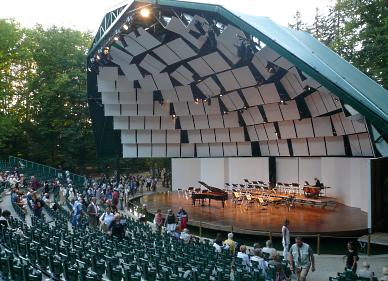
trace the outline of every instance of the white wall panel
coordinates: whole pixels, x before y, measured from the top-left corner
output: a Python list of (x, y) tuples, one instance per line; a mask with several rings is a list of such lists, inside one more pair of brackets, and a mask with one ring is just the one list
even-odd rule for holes
[(270, 156), (270, 150), (269, 152), (268, 142), (266, 141), (260, 141), (259, 143), (260, 151), (262, 156)]
[[(223, 189), (224, 185), (224, 159), (222, 158), (219, 159), (215, 158), (202, 158), (204, 159), (200, 159), (201, 171), (201, 176), (199, 180), (203, 181), (209, 185), (212, 186)], [(201, 188), (205, 189), (202, 185)]]
[(243, 183), (244, 179), (253, 180), (258, 181), (256, 180), (261, 180), (265, 182), (269, 182), (269, 165), (267, 157), (262, 157), (242, 158), (236, 157), (238, 158), (226, 158), (228, 171), (227, 171), (228, 177), (225, 177), (225, 181), (231, 183)]
[(166, 157), (166, 144), (152, 144), (152, 157)]
[(318, 137), (320, 138), (308, 138), (308, 143), (310, 156), (322, 156), (326, 155), (326, 150), (325, 141), (323, 137)]
[(194, 125), (196, 129), (205, 129), (209, 128), (208, 120), (206, 115), (196, 115), (194, 116), (193, 117), (194, 121)]
[(157, 130), (161, 128), (160, 125), (160, 117), (145, 116), (145, 129), (152, 129)]
[(228, 157), (226, 156), (237, 156), (237, 150), (236, 143), (223, 143), (224, 155), (224, 156)]
[(251, 143), (249, 142), (238, 142), (237, 145), (238, 152), (238, 156), (252, 156), (252, 150)]
[(201, 129), (202, 141), (204, 143), (214, 143), (215, 141), (215, 136), (214, 129), (203, 129), (202, 131)]
[(303, 186), (304, 182), (307, 181), (312, 185), (315, 184), (314, 178), (316, 177), (324, 183), (321, 179), (322, 179), (321, 170), (321, 158), (307, 157), (309, 158), (300, 157), (299, 160), (299, 183)]
[(217, 142), (230, 142), (229, 131), (229, 129), (215, 129), (216, 141)]
[(126, 144), (136, 144), (136, 131), (134, 130), (122, 130), (121, 133), (121, 143)]
[(296, 156), (309, 156), (308, 148), (306, 139), (291, 139), (293, 151), (293, 155)]
[(290, 154), (287, 140), (282, 139), (277, 141), (278, 142), (279, 154), (281, 156), (290, 156)]
[(193, 118), (192, 116), (180, 116), (179, 119), (181, 127), (181, 129), (185, 129), (186, 130), (190, 129), (194, 129), (194, 125)]
[(144, 144), (142, 143), (146, 144), (151, 143), (151, 130), (137, 130), (137, 143)]
[(209, 127), (212, 128), (224, 128), (224, 124), (222, 115), (208, 115)]
[(270, 155), (273, 156), (279, 156), (279, 152), (278, 145), (276, 140), (270, 140), (269, 142), (268, 140), (268, 144)]
[(265, 112), (266, 117), (268, 122), (281, 121), (283, 120), (281, 112), (278, 104), (277, 103), (273, 103), (271, 104), (267, 104), (263, 105), (263, 108)]
[(299, 183), (298, 175), (299, 171), (299, 165), (298, 158), (296, 157), (278, 157), (275, 159), (276, 163), (276, 174), (277, 182), (284, 183)]
[(138, 144), (138, 157), (140, 158), (147, 157), (151, 157), (152, 155), (151, 144)]
[(362, 154), (361, 147), (359, 142), (358, 135), (356, 134), (352, 135), (348, 135), (350, 147), (351, 148), (352, 156), (362, 156)]
[(299, 119), (300, 117), (299, 111), (297, 106), (296, 101), (292, 100), (290, 101), (288, 101), (284, 104), (280, 104), (280, 107), (282, 114), (284, 120), (292, 120)]
[(130, 116), (129, 127), (130, 129), (134, 129), (143, 130), (144, 128), (144, 120), (145, 120), (143, 116)]
[(185, 159), (175, 159), (173, 158), (171, 162), (172, 176), (172, 190), (184, 189), (184, 190), (191, 186), (195, 187), (199, 187), (198, 181), (201, 177), (200, 159), (193, 158)]
[(298, 120), (294, 120), (294, 122), (298, 138), (314, 137), (313, 126), (312, 128), (311, 118), (306, 118), (304, 119)]
[(287, 139), (296, 138), (296, 133), (294, 123), (293, 121), (281, 121), (283, 122), (278, 122), (279, 132), (280, 130), (280, 135), (282, 139)]
[(175, 119), (171, 117), (161, 117), (161, 129), (168, 130), (176, 129), (175, 128)]
[(185, 144), (181, 144), (181, 156), (184, 157), (194, 157), (195, 146), (194, 144), (190, 144), (184, 143)]
[(167, 144), (167, 157), (180, 157), (180, 144)]
[(105, 105), (104, 106), (104, 115), (107, 116), (120, 116), (120, 105), (116, 104), (107, 104)]
[(197, 157), (208, 157), (210, 156), (209, 147), (208, 143), (203, 143), (205, 144), (196, 144)]
[(267, 83), (269, 84), (264, 84), (258, 87), (258, 89), (265, 104), (271, 103), (275, 103), (280, 102), (280, 97), (278, 93), (277, 89), (274, 83)]
[(181, 141), (181, 137), (180, 130), (169, 130), (167, 136), (167, 143), (180, 143)]
[(257, 83), (248, 66), (242, 66), (244, 67), (237, 68), (232, 70), (234, 76), (237, 80), (240, 86), (240, 88), (243, 88), (253, 86)]
[(334, 136), (332, 137), (325, 137), (327, 151), (327, 155), (334, 156), (345, 155), (345, 151), (343, 137), (341, 136)]
[(372, 147), (369, 136), (366, 132), (365, 134), (358, 134), (359, 141), (360, 143), (361, 149), (363, 156), (372, 156), (374, 155)]
[(128, 130), (129, 128), (129, 118), (126, 116), (117, 116), (113, 117), (113, 126), (114, 130)]
[(166, 143), (166, 131), (164, 130), (152, 130), (152, 143), (160, 144), (162, 143)]
[(249, 106), (260, 105), (264, 103), (259, 91), (256, 87), (249, 87), (251, 88), (246, 88), (241, 90), (243, 94), (245, 99), (247, 102)]
[(322, 117), (318, 117), (312, 118), (312, 120), (314, 128), (315, 136), (318, 137), (329, 136), (333, 136), (333, 132), (332, 127), (330, 116), (326, 116)]
[(137, 145), (135, 144), (123, 144), (123, 158), (136, 158), (137, 156)]
[(230, 137), (232, 142), (244, 142), (245, 140), (244, 132), (244, 128), (242, 127), (238, 128), (231, 128), (229, 129), (230, 133)]

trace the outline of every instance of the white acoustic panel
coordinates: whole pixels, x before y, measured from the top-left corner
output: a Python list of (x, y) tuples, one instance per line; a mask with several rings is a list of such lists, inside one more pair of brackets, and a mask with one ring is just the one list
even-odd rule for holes
[(209, 127), (209, 125), (208, 120), (206, 115), (197, 115), (193, 116), (194, 121), (194, 125), (196, 129), (208, 129)]
[(215, 129), (216, 141), (217, 142), (230, 142), (229, 130), (227, 129)]
[(342, 124), (346, 134), (354, 134), (355, 132), (355, 131), (352, 120), (349, 118), (345, 117), (345, 116), (342, 111), (339, 115), (341, 119)]
[(297, 74), (289, 72), (287, 74), (283, 76), (283, 77), (280, 81), (283, 86), (287, 92), (291, 99), (293, 99), (299, 95), (304, 92), (303, 86), (300, 83), (300, 78), (295, 75)]
[(221, 98), (222, 103), (223, 103), (228, 111), (232, 111), (237, 109), (232, 100), (231, 99), (229, 94), (225, 95), (224, 94)]
[(203, 58), (207, 63), (213, 70), (213, 71), (217, 73), (220, 72), (230, 69), (230, 67), (228, 64), (217, 51), (204, 56), (203, 57)]
[(276, 103), (281, 101), (280, 97), (276, 87), (274, 83), (267, 83), (269, 84), (264, 84), (258, 87), (258, 89), (261, 95), (262, 99), (265, 104), (272, 103)]
[(260, 112), (259, 108), (257, 107), (251, 107), (246, 110), (250, 113), (250, 114), (252, 117), (254, 124), (257, 124), (264, 123), (264, 121), (261, 113)]
[(194, 129), (194, 125), (193, 118), (192, 116), (180, 116), (179, 119), (181, 127), (181, 129), (189, 130), (190, 129)]
[(193, 101), (194, 99), (192, 91), (190, 86), (178, 86), (175, 88), (176, 92), (176, 93), (180, 102), (184, 102)]
[(314, 137), (313, 126), (312, 128), (311, 118), (306, 118), (304, 119), (298, 120), (294, 120), (295, 127), (296, 129), (298, 139), (299, 138)]
[(167, 143), (166, 142), (166, 131), (164, 130), (152, 130), (152, 143), (159, 144)]
[(237, 80), (239, 85), (240, 85), (240, 88), (250, 87), (255, 85), (257, 82), (253, 75), (248, 66), (245, 66), (231, 70), (234, 76)]
[(180, 143), (181, 141), (181, 135), (180, 130), (169, 130), (167, 135), (167, 143)]
[(205, 143), (214, 143), (215, 141), (215, 136), (214, 129), (202, 129), (201, 132), (202, 138), (202, 142)]
[(310, 156), (325, 156), (326, 154), (326, 150), (325, 141), (323, 137), (318, 137), (320, 138), (308, 138), (308, 143)]
[(355, 130), (356, 133), (360, 133), (367, 132), (366, 123), (365, 125), (365, 120), (362, 116), (361, 118), (356, 120), (352, 120), (353, 126)]
[(333, 136), (331, 137), (325, 137), (326, 147), (327, 151), (327, 155), (332, 156), (338, 156), (345, 155), (345, 150), (343, 138), (342, 136)]
[(189, 109), (188, 107), (188, 103), (186, 102), (175, 102), (177, 103), (173, 103), (174, 110), (176, 115), (179, 116), (190, 115)]
[(180, 157), (180, 144), (167, 144), (167, 157)]
[(324, 92), (320, 92), (320, 95), (328, 112), (329, 112), (333, 111), (337, 109), (337, 106), (334, 100), (336, 98), (330, 94)]
[(274, 123), (266, 123), (264, 124), (264, 128), (265, 128), (268, 139), (269, 140), (277, 140), (279, 138), (277, 132), (275, 128)]
[(281, 112), (278, 104), (277, 103), (273, 103), (271, 104), (264, 104), (263, 107), (268, 122), (281, 121), (283, 120)]
[(263, 47), (258, 53), (259, 58), (262, 62), (262, 63), (266, 65), (269, 62), (273, 63), (278, 59), (280, 58), (280, 55), (273, 50), (267, 46)]
[(174, 71), (169, 75), (174, 78), (176, 80), (183, 85), (187, 85), (193, 82), (194, 81), (193, 74), (192, 72), (182, 65), (181, 65)]
[(201, 77), (209, 76), (210, 75), (214, 73), (214, 71), (210, 67), (205, 61), (202, 57), (195, 59), (188, 62), (188, 63), (193, 70)]
[[(127, 35), (123, 38), (127, 46), (125, 46), (125, 50), (126, 50), (134, 56), (136, 56), (142, 53), (146, 52), (146, 49), (133, 38), (133, 36), (132, 36)], [(119, 45), (121, 43), (120, 41)]]
[[(122, 92), (133, 92), (135, 91), (134, 87), (133, 80), (128, 80), (126, 76), (119, 75), (117, 78), (117, 82), (116, 85), (117, 91)], [(141, 78), (143, 78), (142, 76)]]
[(134, 130), (122, 130), (121, 133), (121, 143), (124, 144), (135, 144), (136, 142), (136, 131)]
[(268, 140), (268, 144), (270, 155), (273, 156), (279, 156), (279, 152), (278, 145), (276, 140), (270, 140), (269, 142)]
[(151, 144), (138, 144), (138, 157), (141, 158), (147, 158), (152, 156)]
[(292, 120), (299, 119), (300, 117), (299, 111), (295, 100), (287, 101), (287, 102), (283, 104), (280, 104), (280, 107), (282, 114), (284, 120)]
[(135, 144), (123, 144), (123, 157), (126, 158), (136, 158), (137, 156), (137, 145)]
[(112, 61), (118, 64), (128, 65), (132, 60), (133, 58), (133, 56), (114, 46), (111, 46), (110, 51), (109, 53), (112, 58)]
[(137, 130), (137, 143), (151, 143), (151, 130)]
[(205, 113), (204, 108), (204, 104), (202, 102), (198, 102), (190, 101), (192, 102), (188, 102), (189, 109), (190, 111), (190, 115), (204, 115)]
[(222, 115), (208, 115), (209, 127), (212, 128), (224, 128), (224, 124)]
[(156, 85), (159, 90), (173, 89), (173, 86), (169, 76), (168, 73), (164, 72), (163, 73), (157, 74), (153, 74), (153, 79)]
[(178, 97), (177, 93), (175, 89), (165, 89), (167, 90), (162, 90), (161, 93), (163, 98), (163, 102), (166, 103), (175, 103), (180, 101)]
[(228, 128), (239, 127), (238, 114), (237, 112), (231, 112), (227, 114), (224, 114), (223, 116), (225, 128)]
[(315, 117), (320, 115), (320, 114), (316, 106), (312, 97), (312, 95), (309, 95), (304, 98), (304, 99), (307, 106), (312, 117)]
[(121, 61), (118, 63), (126, 78), (127, 79), (130, 81), (138, 80), (143, 79), (143, 76), (140, 71), (136, 64), (128, 64), (122, 61)]
[(210, 156), (213, 157), (222, 157), (223, 155), (223, 148), (222, 143), (209, 143), (210, 152)]
[(143, 130), (144, 128), (144, 123), (145, 117), (141, 116), (130, 116), (129, 123), (129, 128), (132, 130), (136, 129), (139, 130)]
[(152, 144), (152, 157), (166, 157), (166, 144)]
[(161, 128), (160, 121), (160, 117), (158, 116), (146, 116), (145, 119), (145, 129), (159, 130)]
[(209, 145), (206, 143), (202, 144), (196, 144), (197, 157), (209, 157), (210, 155)]
[(240, 87), (240, 86), (233, 74), (232, 71), (226, 71), (216, 75), (221, 84), (226, 91), (230, 91), (241, 88)]
[(151, 116), (155, 115), (153, 113), (153, 104), (138, 104), (138, 115), (141, 116)]
[(238, 156), (252, 156), (252, 152), (251, 143), (249, 142), (238, 142), (237, 144)]
[(243, 110), (241, 114), (244, 121), (245, 125), (254, 125), (255, 123), (251, 115), (248, 110)]
[(159, 102), (155, 102), (154, 105), (154, 115), (157, 116), (169, 116), (170, 107), (168, 103), (160, 104)]
[(121, 92), (119, 93), (120, 99), (120, 104), (135, 104), (137, 103), (136, 98), (136, 91), (132, 91), (130, 92)]
[(312, 120), (314, 128), (315, 136), (318, 137), (329, 136), (333, 136), (333, 131), (330, 116), (326, 116), (324, 117), (318, 117), (312, 118)]
[(348, 135), (350, 147), (351, 148), (352, 156), (362, 156), (362, 152), (361, 147), (359, 141), (358, 134)]
[(161, 129), (166, 130), (171, 130), (175, 129), (175, 118), (169, 117), (161, 117)]
[(152, 75), (147, 75), (142, 79), (138, 80), (139, 83), (142, 90), (145, 91), (151, 92), (157, 90), (157, 87), (152, 77)]
[(312, 99), (314, 103), (319, 115), (322, 115), (327, 113), (328, 111), (325, 105), (319, 92), (315, 91), (317, 92), (312, 93), (311, 96)]
[(142, 27), (138, 27), (137, 29), (139, 36), (136, 35), (135, 32), (132, 32), (128, 35), (130, 36), (136, 40), (137, 42), (143, 46), (148, 50), (153, 48), (161, 44), (156, 38), (149, 33)]
[(309, 156), (308, 147), (306, 139), (302, 138), (300, 139), (293, 139), (291, 140), (292, 144), (293, 154), (295, 156)]
[(117, 92), (102, 92), (101, 95), (102, 100), (102, 104), (119, 104), (119, 93)]
[(280, 130), (280, 135), (282, 139), (287, 139), (296, 138), (296, 133), (294, 123), (293, 121), (284, 121), (282, 122), (278, 122), (279, 132)]
[(365, 134), (358, 134), (359, 142), (361, 147), (362, 155), (365, 156), (369, 156), (373, 157), (374, 155), (373, 150), (370, 139), (368, 133), (363, 133)]
[(244, 128), (242, 127), (238, 128), (231, 128), (229, 129), (230, 133), (230, 138), (232, 142), (244, 142), (245, 140), (244, 132)]
[(194, 157), (195, 146), (194, 144), (190, 144), (184, 143), (185, 144), (181, 144), (181, 156), (184, 157)]
[(244, 103), (239, 94), (237, 91), (234, 91), (230, 93), (225, 96), (229, 97), (233, 104), (235, 109), (241, 109), (245, 107)]
[(121, 115), (124, 116), (137, 116), (137, 104), (122, 104), (121, 107)]
[(237, 148), (236, 143), (223, 143), (224, 155), (225, 157), (232, 156), (237, 156)]
[(277, 141), (279, 152), (279, 156), (290, 156), (290, 154), (287, 140), (282, 139)]
[(107, 104), (105, 105), (104, 106), (104, 115), (107, 116), (120, 116), (120, 105), (116, 104)]
[(188, 133), (188, 137), (189, 143), (202, 143), (202, 140), (200, 130), (188, 130), (187, 133)]
[(115, 80), (103, 80), (99, 74), (97, 77), (97, 83), (98, 91), (101, 92), (112, 92), (116, 91)]
[(202, 105), (204, 105), (205, 111), (207, 115), (212, 115), (221, 114), (220, 104), (219, 103), (219, 99), (215, 98), (212, 98), (210, 104), (208, 103), (210, 102), (206, 102)]
[(203, 36), (202, 36), (198, 39), (189, 33), (189, 31), (186, 27), (182, 22), (181, 20), (176, 17), (172, 17), (165, 28), (171, 31), (180, 35), (185, 39), (192, 44), (197, 48), (200, 49), (205, 42)]
[(345, 131), (341, 121), (341, 114), (343, 113), (338, 113), (336, 114), (330, 116), (330, 117), (337, 135), (337, 136), (344, 135), (345, 135)]
[(259, 140), (257, 135), (256, 130), (254, 126), (247, 126), (247, 129), (250, 141), (257, 141)]
[(152, 91), (148, 91), (139, 89), (137, 91), (137, 104), (153, 104), (153, 93)]
[(268, 143), (267, 141), (260, 141), (259, 144), (261, 155), (262, 156), (270, 156), (270, 153)]
[(263, 62), (260, 58), (259, 52), (257, 52), (253, 57), (251, 63), (252, 61), (252, 64), (266, 81), (267, 80), (275, 73), (270, 73), (266, 67), (267, 65), (266, 61), (264, 64)]
[(220, 88), (217, 84), (212, 77), (208, 77), (208, 78), (203, 81), (203, 82), (207, 88), (210, 92), (210, 95), (206, 95), (209, 97), (210, 96), (215, 96), (220, 94), (221, 93), (221, 89)]
[(178, 38), (166, 44), (171, 50), (179, 56), (181, 60), (184, 60), (194, 56), (198, 54), (181, 38)]
[(268, 140), (268, 137), (265, 129), (264, 124), (258, 124), (260, 125), (255, 125), (255, 127), (258, 137), (260, 141)]
[(251, 88), (246, 88), (241, 90), (244, 96), (244, 97), (250, 107), (251, 106), (260, 105), (264, 103), (259, 91), (256, 87), (249, 87)]
[(274, 61), (275, 64), (280, 67), (286, 70), (288, 70), (293, 67), (294, 67), (294, 65), (288, 61), (288, 60), (283, 57), (280, 57)]
[(116, 130), (128, 130), (129, 128), (129, 118), (126, 116), (114, 116), (113, 119), (113, 128)]
[(151, 55), (149, 54), (148, 53), (140, 63), (139, 66), (146, 70), (147, 71), (152, 74), (156, 74), (161, 72), (164, 68), (165, 70), (166, 65)]
[(172, 51), (169, 47), (165, 45), (162, 45), (157, 48), (153, 49), (153, 51), (165, 64), (170, 65), (178, 62), (182, 59), (179, 57), (178, 57), (176, 53)]

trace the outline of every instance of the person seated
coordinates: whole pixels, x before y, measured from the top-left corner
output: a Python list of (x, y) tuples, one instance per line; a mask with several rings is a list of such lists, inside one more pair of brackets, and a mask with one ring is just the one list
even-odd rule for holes
[(224, 246), (223, 242), (222, 235), (221, 233), (217, 233), (216, 238), (213, 242), (213, 245), (212, 245), (215, 250), (216, 253), (221, 253), (222, 251), (223, 246)]
[(229, 250), (230, 252), (230, 254), (234, 255), (236, 246), (236, 242), (233, 239), (233, 233), (228, 233), (228, 239), (225, 240), (224, 243)]
[(388, 281), (388, 266), (384, 266), (382, 269), (382, 273), (383, 275), (380, 279), (380, 281)]
[(249, 270), (250, 272), (250, 267), (251, 265), (250, 260), (248, 254), (246, 254), (246, 251), (247, 249), (245, 245), (241, 245), (240, 248), (240, 250), (237, 255), (237, 258), (240, 258), (242, 260), (242, 264), (248, 272)]
[(258, 264), (258, 269), (261, 269), (264, 275), (264, 278), (266, 275), (266, 271), (268, 267), (268, 265), (267, 260), (266, 262), (262, 256), (262, 253), (260, 248), (255, 248), (253, 251), (253, 255), (250, 260), (252, 261), (250, 262), (257, 262)]
[(273, 256), (277, 254), (277, 250), (274, 248), (273, 248), (272, 244), (272, 240), (267, 240), (266, 243), (266, 247), (263, 247), (262, 252), (263, 253), (267, 254), (268, 256), (269, 254), (269, 259), (273, 259)]
[(372, 281), (374, 276), (374, 272), (370, 271), (370, 264), (364, 260), (362, 269), (359, 270), (358, 275), (359, 277), (370, 278), (371, 281)]
[(286, 280), (286, 275), (283, 269), (282, 265), (280, 261), (280, 257), (279, 257), (278, 253), (276, 253), (272, 256), (272, 260), (268, 262), (268, 265), (271, 265), (275, 267), (276, 271), (276, 275), (275, 280)]
[(186, 228), (185, 228), (180, 235), (180, 239), (183, 240), (184, 243), (187, 244), (191, 241), (191, 235), (189, 234), (189, 230)]
[(5, 210), (1, 213), (0, 220), (0, 225), (6, 228), (9, 228), (10, 227), (9, 222), (9, 220), (11, 216), (11, 212), (7, 210)]
[(116, 237), (120, 239), (123, 239), (125, 236), (125, 231), (124, 226), (121, 222), (121, 217), (119, 213), (115, 214), (114, 219), (111, 223), (108, 229), (108, 234), (109, 234)]
[(314, 177), (316, 178), (314, 178), (315, 184), (314, 186), (317, 187), (322, 188), (322, 184), (321, 183), (318, 179), (319, 178)]

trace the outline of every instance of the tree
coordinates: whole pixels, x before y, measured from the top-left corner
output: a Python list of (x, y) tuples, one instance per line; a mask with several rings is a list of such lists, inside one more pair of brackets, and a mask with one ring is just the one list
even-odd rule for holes
[(296, 30), (300, 31), (306, 31), (307, 29), (306, 23), (303, 22), (301, 13), (298, 9), (293, 17), (293, 22), (288, 24), (289, 27)]

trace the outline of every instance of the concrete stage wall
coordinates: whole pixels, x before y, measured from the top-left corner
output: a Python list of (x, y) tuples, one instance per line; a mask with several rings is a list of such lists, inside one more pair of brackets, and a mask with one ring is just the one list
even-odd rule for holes
[[(276, 157), (276, 168), (277, 182), (288, 183), (296, 182), (303, 185), (305, 180), (313, 185), (315, 177), (319, 178), (326, 186), (332, 187), (327, 190), (327, 196), (335, 197), (340, 202), (349, 206), (359, 208), (368, 213), (369, 201), (370, 181), (370, 158), (322, 157)], [(253, 157), (251, 158), (176, 158), (172, 159), (172, 187), (174, 191), (180, 188), (185, 189), (190, 186), (199, 187), (199, 180), (203, 181), (215, 187), (224, 188), (224, 183), (242, 183), (244, 179), (269, 181), (269, 166), (268, 157)]]

